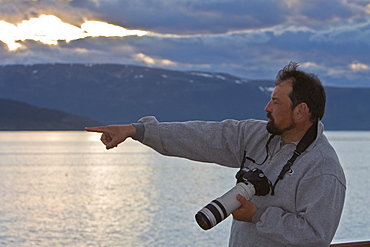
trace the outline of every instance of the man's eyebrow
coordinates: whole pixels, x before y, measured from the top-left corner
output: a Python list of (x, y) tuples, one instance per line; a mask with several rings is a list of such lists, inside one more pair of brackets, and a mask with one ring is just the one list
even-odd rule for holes
[(279, 98), (275, 96), (272, 96), (271, 94), (271, 100), (279, 101)]

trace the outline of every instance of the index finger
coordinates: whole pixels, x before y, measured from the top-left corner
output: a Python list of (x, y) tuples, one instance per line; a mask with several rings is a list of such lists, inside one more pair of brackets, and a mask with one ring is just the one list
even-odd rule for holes
[(99, 126), (95, 127), (85, 127), (85, 130), (89, 132), (96, 132), (101, 133), (106, 132), (106, 126)]

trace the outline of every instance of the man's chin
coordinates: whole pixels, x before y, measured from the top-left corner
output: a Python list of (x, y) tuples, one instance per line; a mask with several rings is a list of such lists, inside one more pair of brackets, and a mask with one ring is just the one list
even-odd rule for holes
[(275, 124), (272, 120), (269, 120), (266, 126), (267, 131), (271, 134), (275, 135), (279, 135), (283, 133), (282, 132)]
[(286, 132), (295, 128), (295, 123), (292, 121), (290, 125), (287, 127), (283, 129), (279, 128), (274, 122), (273, 119), (271, 122), (271, 120), (267, 123), (266, 127), (267, 131), (272, 134), (275, 135), (281, 135)]

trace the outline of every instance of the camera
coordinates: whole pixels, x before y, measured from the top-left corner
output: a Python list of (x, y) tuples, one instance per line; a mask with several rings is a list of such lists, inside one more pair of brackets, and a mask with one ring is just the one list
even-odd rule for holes
[(206, 230), (210, 229), (225, 219), (235, 210), (241, 206), (241, 204), (236, 198), (237, 194), (241, 195), (249, 201), (253, 195), (262, 196), (267, 195), (270, 191), (271, 183), (261, 170), (254, 168), (255, 169), (242, 168), (235, 176), (237, 180), (237, 184), (231, 189), (223, 195), (221, 197), (217, 198), (197, 212), (195, 218), (198, 224), (202, 229)]

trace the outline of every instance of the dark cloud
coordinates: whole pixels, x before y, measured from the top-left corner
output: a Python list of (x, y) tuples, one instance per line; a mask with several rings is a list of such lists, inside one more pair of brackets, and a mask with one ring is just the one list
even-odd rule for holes
[(252, 28), (264, 27), (284, 21), (280, 11), (276, 11), (282, 8), (279, 1), (228, 1), (182, 1), (176, 0), (170, 1), (160, 0), (152, 1), (148, 0), (126, 1), (112, 1), (104, 2), (104, 7), (100, 8), (103, 4), (95, 1), (80, 1), (76, 0), (71, 2), (71, 5), (80, 8), (87, 8), (95, 12), (114, 23), (126, 25), (130, 28), (139, 28), (162, 33), (191, 34), (200, 33), (221, 33), (233, 30)]
[(37, 17), (43, 14), (47, 14), (54, 15), (60, 18), (69, 23), (77, 25), (82, 23), (85, 18), (92, 18), (95, 14), (87, 9), (81, 8), (75, 8), (69, 5), (69, 1), (65, 1), (61, 0), (57, 1), (47, 0), (34, 1), (20, 0), (13, 0), (9, 1), (0, 1), (0, 19), (12, 23), (18, 23), (24, 20)]

